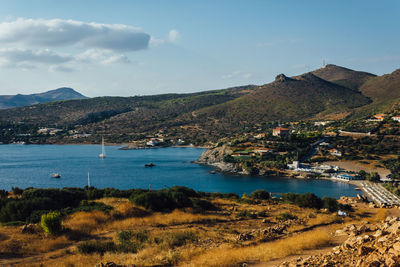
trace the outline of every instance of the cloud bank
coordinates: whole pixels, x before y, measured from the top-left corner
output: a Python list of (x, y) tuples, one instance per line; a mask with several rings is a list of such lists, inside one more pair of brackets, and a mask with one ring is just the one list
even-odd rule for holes
[[(73, 20), (52, 19), (52, 20), (20, 18), (14, 21), (0, 23), (0, 62), (0, 66), (10, 67), (33, 68), (39, 65), (48, 65), (50, 71), (58, 71), (69, 72), (73, 71), (75, 67), (82, 64), (124, 64), (131, 63), (126, 53), (147, 49), (150, 44), (151, 36), (140, 29), (140, 28), (127, 25), (91, 23)], [(60, 53), (58, 49), (67, 49), (70, 54)]]
[(89, 48), (95, 48), (106, 49), (116, 51), (133, 51), (145, 49), (149, 46), (150, 35), (142, 31), (136, 27), (118, 24), (110, 24), (88, 23), (80, 21), (56, 19), (49, 20), (39, 19), (25, 19), (21, 18), (14, 21), (0, 23), (0, 43), (7, 44), (14, 44), (31, 47), (31, 46), (42, 47), (57, 47), (74, 45)]

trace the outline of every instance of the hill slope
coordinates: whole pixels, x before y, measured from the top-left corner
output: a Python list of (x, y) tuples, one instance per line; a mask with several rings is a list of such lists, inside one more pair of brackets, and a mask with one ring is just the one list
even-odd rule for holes
[(312, 73), (317, 76), (323, 79), (340, 85), (354, 90), (358, 90), (367, 80), (373, 77), (376, 77), (376, 75), (366, 72), (356, 71), (346, 68), (338, 66), (331, 64), (329, 64), (324, 67), (314, 71)]
[(15, 95), (6, 95), (0, 96), (0, 109), (4, 109), (17, 107), (28, 106), (40, 103), (43, 103), (60, 100), (80, 99), (84, 99), (88, 97), (86, 97), (71, 88), (67, 88), (63, 87), (64, 88), (60, 88), (42, 93), (26, 95), (19, 94)]
[(209, 118), (214, 118), (220, 122), (231, 123), (251, 124), (271, 120), (296, 120), (309, 118), (319, 113), (324, 113), (344, 111), (370, 103), (369, 99), (360, 93), (333, 83), (321, 79), (311, 73), (307, 73), (296, 77), (288, 78), (282, 74), (277, 76), (274, 82), (261, 86), (252, 92), (234, 100), (199, 111), (199, 116), (203, 116)]

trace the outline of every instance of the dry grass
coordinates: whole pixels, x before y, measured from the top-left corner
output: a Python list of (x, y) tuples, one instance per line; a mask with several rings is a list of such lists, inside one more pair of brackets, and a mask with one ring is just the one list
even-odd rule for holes
[(297, 254), (304, 250), (319, 247), (328, 244), (329, 240), (329, 235), (325, 232), (318, 230), (308, 232), (284, 239), (268, 243), (261, 244), (256, 246), (237, 248), (219, 248), (210, 250), (194, 258), (189, 262), (182, 264), (182, 266), (233, 266), (236, 264), (243, 262), (251, 262), (268, 261), (272, 259), (284, 257), (290, 255)]
[(113, 222), (111, 224), (107, 225), (107, 229), (131, 229), (138, 226), (152, 226), (171, 225), (175, 225), (193, 223), (198, 223), (210, 221), (226, 220), (226, 217), (214, 215), (209, 215), (186, 213), (179, 210), (175, 210), (170, 213), (156, 213), (152, 215), (147, 217), (139, 218), (135, 217)]
[(110, 216), (100, 211), (92, 211), (90, 212), (78, 212), (71, 215), (64, 221), (64, 226), (72, 230), (84, 232), (84, 233), (89, 234), (100, 228), (104, 227), (105, 222), (110, 219)]
[(149, 214), (144, 208), (138, 207), (129, 202), (124, 202), (122, 203), (121, 203), (117, 206), (115, 208), (112, 212), (112, 216), (115, 218), (120, 219), (132, 217), (143, 217), (148, 215)]

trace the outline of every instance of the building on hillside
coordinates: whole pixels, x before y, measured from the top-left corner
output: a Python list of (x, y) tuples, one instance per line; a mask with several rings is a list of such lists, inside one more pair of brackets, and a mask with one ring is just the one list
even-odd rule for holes
[(393, 116), (391, 119), (395, 121), (400, 122), (400, 116)]
[(355, 180), (363, 180), (363, 178), (358, 176), (351, 175), (345, 174), (340, 174), (336, 176), (333, 176), (332, 178), (340, 180), (348, 181)]
[(333, 121), (317, 121), (319, 122), (314, 122), (314, 125), (317, 126), (324, 126), (332, 122)]
[(268, 153), (272, 153), (273, 151), (272, 149), (266, 148), (257, 148), (259, 149), (255, 149), (254, 152), (255, 153), (261, 155), (267, 154)]
[(155, 146), (159, 143), (158, 142), (154, 140), (151, 140), (145, 143), (147, 144), (145, 145), (150, 146)]
[(338, 150), (334, 148), (329, 150), (330, 154), (334, 156), (338, 156), (341, 157), (342, 156), (342, 152), (341, 152)]
[(374, 115), (374, 118), (379, 121), (383, 121), (385, 119), (386, 115), (384, 114), (378, 114)]
[(259, 139), (265, 138), (266, 134), (265, 133), (261, 133), (259, 134), (254, 136), (254, 138)]
[(289, 129), (280, 127), (276, 128), (274, 128), (273, 131), (273, 136), (285, 137), (289, 136)]

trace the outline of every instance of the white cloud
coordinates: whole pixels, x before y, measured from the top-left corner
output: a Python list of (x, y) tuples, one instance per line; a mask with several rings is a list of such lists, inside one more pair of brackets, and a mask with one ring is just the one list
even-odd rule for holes
[(97, 49), (90, 49), (76, 56), (75, 60), (78, 61), (88, 63), (97, 63), (106, 64), (123, 63), (125, 64), (130, 62), (129, 58), (125, 55), (121, 54), (117, 54), (107, 50)]
[(181, 35), (176, 29), (172, 29), (171, 31), (170, 29), (168, 36), (168, 40), (171, 42), (176, 42), (180, 40), (181, 39)]
[(47, 49), (41, 50), (18, 49), (8, 48), (6, 49), (0, 49), (0, 61), (1, 65), (6, 66), (18, 67), (19, 66), (26, 66), (39, 63), (48, 64), (59, 64), (67, 62), (73, 60), (73, 56), (67, 55), (59, 54)]
[(150, 35), (144, 32), (139, 28), (127, 25), (117, 24), (110, 24), (88, 23), (80, 21), (56, 19), (49, 20), (41, 19), (28, 19), (20, 18), (14, 21), (0, 23), (0, 43), (5, 44), (13, 44), (20, 45), (24, 47), (28, 46), (47, 47), (56, 47), (76, 45), (88, 48), (94, 48), (107, 49), (115, 51), (132, 51), (144, 49), (148, 47), (150, 39)]
[(151, 38), (149, 44), (151, 47), (155, 47), (165, 44), (165, 40), (152, 37)]

